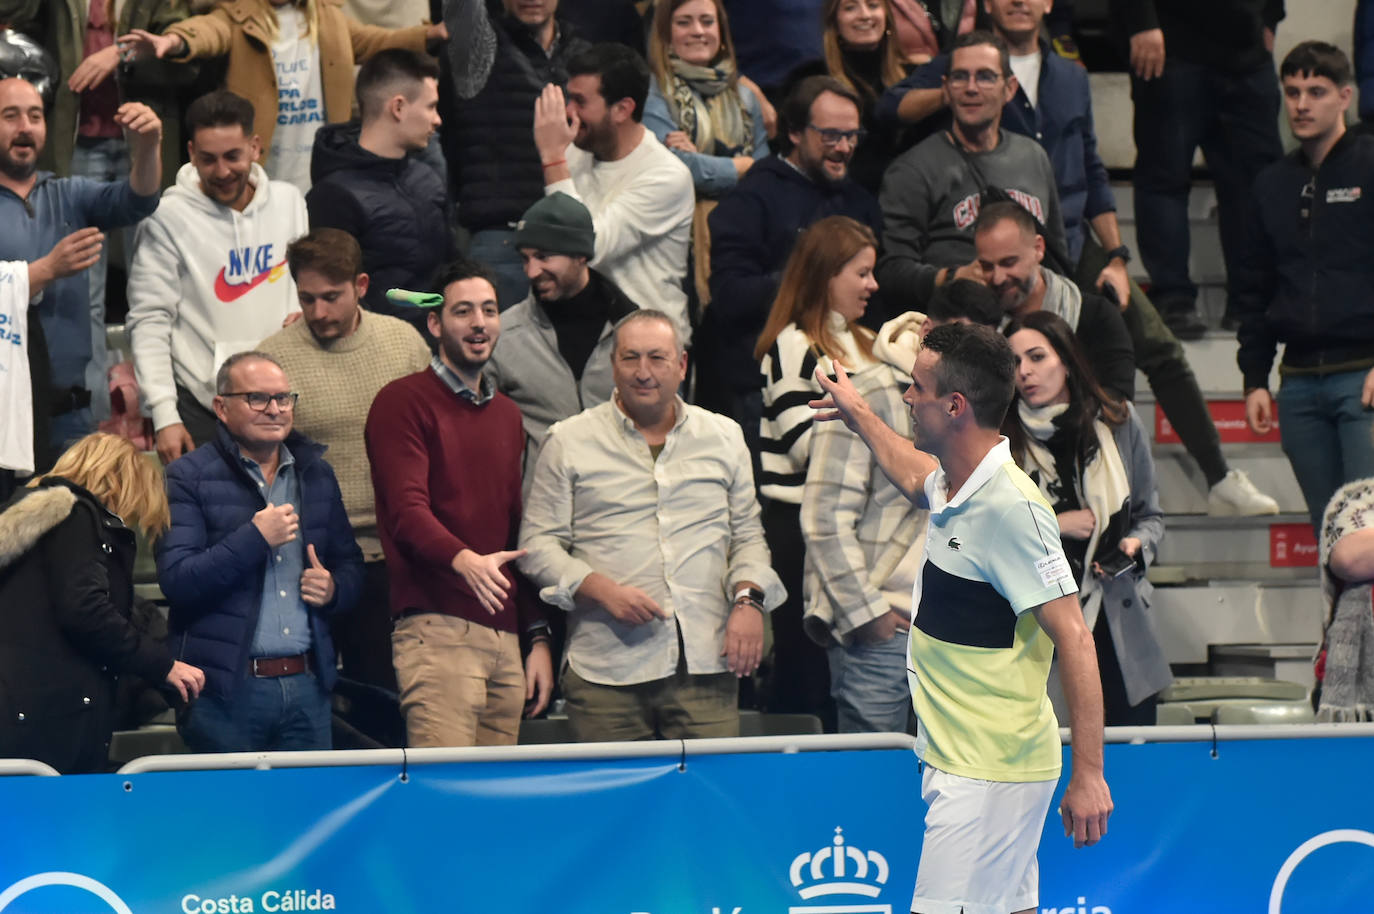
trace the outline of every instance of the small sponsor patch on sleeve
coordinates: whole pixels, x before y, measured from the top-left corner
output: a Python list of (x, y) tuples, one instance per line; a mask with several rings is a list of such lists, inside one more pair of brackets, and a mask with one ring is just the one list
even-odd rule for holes
[(1047, 587), (1063, 583), (1073, 584), (1071, 569), (1066, 557), (1061, 553), (1041, 558), (1034, 563), (1043, 585)]

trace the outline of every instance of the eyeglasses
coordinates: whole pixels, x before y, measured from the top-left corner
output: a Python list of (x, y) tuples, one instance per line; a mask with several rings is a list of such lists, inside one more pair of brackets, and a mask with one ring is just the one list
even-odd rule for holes
[(966, 87), (971, 80), (981, 89), (994, 89), (1003, 78), (1003, 74), (991, 69), (981, 69), (971, 74), (968, 70), (953, 70), (947, 75), (948, 84), (955, 87)]
[(288, 392), (272, 394), (261, 392), (230, 392), (218, 395), (224, 397), (242, 397), (250, 409), (259, 412), (265, 412), (269, 403), (275, 403), (280, 411), (289, 411), (293, 409), (300, 395), (295, 392)]
[(811, 123), (806, 126), (818, 134), (823, 145), (830, 148), (838, 146), (841, 141), (848, 141), (851, 147), (856, 146), (863, 141), (867, 134), (866, 129), (860, 129), (847, 131), (828, 128), (820, 128)]

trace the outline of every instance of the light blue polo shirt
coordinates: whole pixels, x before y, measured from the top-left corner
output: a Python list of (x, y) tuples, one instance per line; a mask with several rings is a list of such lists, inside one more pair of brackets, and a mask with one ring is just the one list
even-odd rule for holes
[(987, 453), (958, 492), (949, 497), (943, 468), (927, 476), (925, 491), (930, 510), (923, 564), (913, 588), (913, 618), (909, 646), (909, 680), (919, 725), (917, 752), (924, 761), (944, 771), (969, 778), (1009, 782), (1052, 780), (1060, 776), (1061, 756), (1058, 725), (1045, 688), (1055, 647), (1030, 610), (1078, 590), (1062, 548), (1056, 516), (1035, 485), (1013, 462), (1006, 437)]

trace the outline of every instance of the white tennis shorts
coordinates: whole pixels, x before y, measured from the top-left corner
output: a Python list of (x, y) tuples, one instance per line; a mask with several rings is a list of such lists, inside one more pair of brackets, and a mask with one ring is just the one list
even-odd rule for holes
[(970, 779), (925, 766), (921, 792), (927, 807), (924, 837), (911, 911), (926, 914), (1007, 914), (1038, 907), (1038, 868), (1036, 855), (1057, 780), (1016, 783)]

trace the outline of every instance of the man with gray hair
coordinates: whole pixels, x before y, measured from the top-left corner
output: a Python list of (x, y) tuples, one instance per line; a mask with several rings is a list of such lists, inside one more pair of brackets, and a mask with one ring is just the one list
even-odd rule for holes
[(663, 312), (639, 309), (621, 320), (615, 330), (612, 371), (616, 388), (611, 400), (552, 426), (537, 463), (521, 529), (519, 567), (540, 587), (543, 600), (570, 613), (562, 686), (573, 736), (586, 741), (737, 736), (739, 732), (738, 679), (755, 671), (763, 651), (763, 615), (781, 603), (785, 595), (764, 540), (749, 457), (740, 427), (730, 419), (685, 403), (677, 392), (686, 374), (686, 355), (672, 319)]
[(328, 618), (352, 610), (361, 585), (362, 561), (332, 468), (323, 459), (324, 448), (292, 429), (297, 396), (279, 363), (266, 353), (251, 351), (231, 355), (218, 370), (213, 408), (218, 421), (214, 441), (172, 462), (166, 472), (172, 526), (157, 544), (158, 581), (170, 604), (170, 640), (182, 660), (204, 669), (207, 683), (199, 700), (178, 719), (179, 732), (193, 752), (330, 749), (331, 745), (330, 693), (337, 675)]

